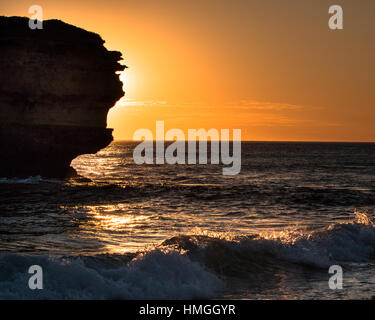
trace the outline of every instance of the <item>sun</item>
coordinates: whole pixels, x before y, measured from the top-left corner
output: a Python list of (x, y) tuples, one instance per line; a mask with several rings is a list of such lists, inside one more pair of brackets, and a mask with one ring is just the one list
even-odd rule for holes
[(133, 70), (126, 69), (123, 71), (119, 72), (118, 71), (120, 80), (123, 84), (123, 90), (125, 93), (126, 98), (130, 98), (133, 97), (136, 90), (136, 86), (135, 75), (133, 71)]

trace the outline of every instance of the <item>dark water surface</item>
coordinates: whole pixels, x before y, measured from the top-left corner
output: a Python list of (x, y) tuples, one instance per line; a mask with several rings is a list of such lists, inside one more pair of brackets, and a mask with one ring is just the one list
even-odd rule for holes
[[(79, 174), (91, 180), (79, 179), (66, 182), (32, 177), (25, 179), (0, 179), (0, 298), (108, 299), (113, 298), (220, 298), (314, 299), (369, 298), (375, 295), (375, 228), (372, 222), (375, 215), (375, 144), (345, 143), (282, 143), (242, 142), (242, 169), (240, 175), (223, 177), (220, 165), (136, 165), (132, 158), (135, 142), (115, 142), (95, 155), (83, 155), (71, 162)], [(46, 288), (38, 292), (29, 290), (27, 268), (34, 263), (43, 266)], [(328, 288), (328, 267), (335, 264), (344, 268), (344, 289), (333, 291)]]

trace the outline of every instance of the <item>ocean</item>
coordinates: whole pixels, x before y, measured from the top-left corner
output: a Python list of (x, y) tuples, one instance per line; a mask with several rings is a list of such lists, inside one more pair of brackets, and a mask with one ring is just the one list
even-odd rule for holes
[[(242, 161), (240, 175), (223, 176), (221, 165), (136, 165), (132, 158), (135, 142), (113, 142), (110, 146), (93, 155), (83, 155), (73, 160), (72, 165), (82, 177), (66, 181), (30, 177), (26, 179), (0, 179), (0, 299), (299, 299), (373, 299), (375, 295), (375, 144), (361, 143), (242, 142)], [(28, 267), (39, 264), (43, 270), (43, 290), (30, 290)], [(329, 267), (339, 265), (343, 271), (343, 288), (334, 290), (329, 287)]]

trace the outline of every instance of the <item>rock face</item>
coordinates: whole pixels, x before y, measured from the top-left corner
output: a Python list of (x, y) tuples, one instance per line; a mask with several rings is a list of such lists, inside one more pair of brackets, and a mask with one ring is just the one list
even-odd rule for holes
[(0, 177), (24, 177), (37, 175), (61, 178), (74, 174), (74, 170), (70, 166), (71, 161), (80, 154), (94, 153), (108, 145), (112, 140), (112, 129), (106, 129), (107, 112), (124, 94), (119, 76), (116, 72), (124, 70), (126, 66), (120, 65), (121, 53), (107, 50), (100, 36), (57, 20), (48, 20), (43, 22), (43, 29), (30, 30), (28, 24), (28, 18), (12, 17), (0, 17)]

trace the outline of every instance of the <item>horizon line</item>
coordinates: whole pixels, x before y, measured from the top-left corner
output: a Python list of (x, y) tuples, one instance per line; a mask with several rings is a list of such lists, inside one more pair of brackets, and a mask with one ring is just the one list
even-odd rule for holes
[[(371, 144), (375, 143), (375, 141), (370, 141), (348, 140), (239, 140), (242, 142), (257, 142), (262, 143), (266, 142), (275, 143), (289, 143), (287, 142), (294, 143), (347, 143), (364, 143)], [(148, 141), (159, 142), (157, 141), (172, 142), (180, 141), (187, 142), (192, 141), (199, 142), (199, 140), (146, 140), (142, 140), (136, 141), (138, 140), (122, 139), (115, 139), (111, 142), (138, 142), (140, 143), (144, 141)], [(207, 142), (216, 141), (214, 142), (219, 142), (222, 140), (207, 140)], [(232, 142), (237, 140), (229, 140), (229, 142)]]

